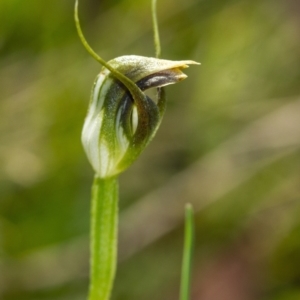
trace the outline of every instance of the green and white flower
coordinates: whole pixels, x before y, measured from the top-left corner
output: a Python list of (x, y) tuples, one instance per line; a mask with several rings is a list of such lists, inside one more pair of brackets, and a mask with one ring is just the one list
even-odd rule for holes
[[(164, 113), (166, 101), (164, 92), (160, 87), (179, 82), (187, 77), (181, 70), (188, 67), (189, 64), (199, 64), (191, 60), (181, 61), (174, 61), (130, 55), (116, 58), (107, 63), (112, 69), (122, 74), (135, 84), (133, 88), (128, 87), (127, 82), (123, 81), (112, 72), (105, 67), (103, 67), (100, 73), (96, 78), (92, 91), (90, 103), (88, 111), (83, 128), (82, 135), (82, 141), (85, 151), (90, 162), (97, 175), (101, 178), (107, 178), (117, 175), (131, 165), (153, 137), (162, 119)], [(143, 92), (150, 88), (159, 88), (156, 102)]]

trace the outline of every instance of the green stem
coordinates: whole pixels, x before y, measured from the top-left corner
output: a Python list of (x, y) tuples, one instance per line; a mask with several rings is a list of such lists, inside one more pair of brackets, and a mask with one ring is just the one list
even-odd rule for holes
[(192, 204), (187, 204), (185, 210), (185, 225), (184, 246), (182, 266), (181, 282), (180, 293), (180, 300), (189, 300), (190, 298), (190, 291), (191, 265), (193, 248), (194, 236), (194, 224), (193, 209), (191, 205)]
[(111, 66), (103, 59), (90, 47), (83, 34), (80, 24), (78, 13), (78, 0), (75, 0), (75, 4), (74, 15), (75, 23), (78, 35), (83, 45), (90, 55), (97, 61), (110, 71), (118, 80), (122, 82), (129, 91), (131, 94), (136, 103), (137, 103), (141, 102), (139, 100), (144, 98), (143, 93), (135, 83), (130, 79)]
[(102, 179), (96, 176), (95, 177), (92, 189), (91, 225), (91, 258), (90, 262), (91, 266), (90, 277), (89, 300), (109, 300), (111, 292), (116, 269), (117, 253), (117, 237), (118, 215), (118, 185), (116, 177), (112, 178)]
[[(160, 39), (158, 22), (157, 15), (157, 0), (152, 0), (151, 5), (152, 16), (153, 30), (154, 40), (155, 54), (156, 58), (160, 58), (161, 54), (161, 46)], [(158, 87), (160, 88), (157, 88), (157, 97), (158, 95), (157, 105), (159, 109), (160, 117), (160, 121), (161, 123), (166, 107), (166, 95), (165, 91), (162, 87)], [(157, 129), (158, 127), (160, 125), (157, 125)]]
[(159, 58), (161, 55), (161, 49), (160, 42), (159, 31), (157, 17), (156, 2), (157, 2), (156, 0), (152, 0), (152, 18), (153, 26), (154, 36), (154, 40), (155, 50), (156, 58)]

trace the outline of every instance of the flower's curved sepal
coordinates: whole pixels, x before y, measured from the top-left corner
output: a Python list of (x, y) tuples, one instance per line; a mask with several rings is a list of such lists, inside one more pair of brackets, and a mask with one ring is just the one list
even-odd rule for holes
[(174, 61), (130, 55), (119, 57), (108, 62), (111, 67), (121, 73), (134, 82), (140, 91), (145, 91), (150, 88), (158, 88), (158, 98), (156, 102), (142, 92), (138, 96), (132, 93), (125, 84), (118, 80), (114, 74), (104, 67), (96, 78), (92, 91), (90, 103), (87, 116), (84, 125), (82, 133), (82, 141), (84, 148), (89, 160), (98, 176), (102, 178), (115, 176), (132, 164), (153, 137), (161, 121), (164, 112), (166, 101), (164, 90), (161, 87), (179, 82), (187, 77), (181, 70), (191, 64), (198, 64), (193, 61)]

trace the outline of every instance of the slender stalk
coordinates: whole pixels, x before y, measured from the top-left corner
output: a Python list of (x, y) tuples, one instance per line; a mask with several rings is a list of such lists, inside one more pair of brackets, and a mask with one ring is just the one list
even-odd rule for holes
[(138, 100), (143, 98), (143, 93), (135, 83), (127, 77), (121, 73), (111, 66), (94, 51), (90, 46), (86, 40), (82, 31), (78, 14), (78, 0), (75, 0), (74, 17), (76, 27), (78, 35), (84, 47), (87, 51), (92, 57), (106, 68), (119, 80), (126, 86), (135, 101), (139, 102)]
[[(154, 40), (155, 54), (156, 58), (160, 58), (161, 54), (161, 48), (159, 30), (157, 15), (157, 0), (152, 0), (151, 5), (152, 20), (153, 26), (153, 32)], [(165, 90), (161, 87), (160, 87), (156, 89), (157, 91), (157, 105), (159, 109), (160, 115), (160, 121), (161, 121), (166, 109), (166, 95)]]
[(91, 226), (91, 255), (90, 264), (91, 268), (90, 275), (89, 300), (109, 300), (116, 270), (117, 252), (117, 237), (118, 215), (118, 184), (116, 178), (112, 178), (102, 179), (96, 176), (92, 188)]
[(193, 248), (194, 236), (194, 222), (193, 209), (191, 205), (192, 204), (187, 204), (185, 208), (185, 227), (184, 242), (184, 246), (182, 266), (181, 282), (180, 293), (180, 300), (189, 300), (190, 298), (190, 291), (191, 265)]
[(153, 26), (154, 36), (154, 40), (155, 52), (156, 58), (159, 58), (161, 55), (161, 49), (160, 42), (159, 31), (157, 18), (156, 5), (157, 1), (156, 0), (152, 0), (152, 18)]

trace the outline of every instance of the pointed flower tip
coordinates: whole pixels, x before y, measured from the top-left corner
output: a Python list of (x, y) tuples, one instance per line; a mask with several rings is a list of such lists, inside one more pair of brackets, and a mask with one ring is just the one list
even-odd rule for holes
[(201, 65), (201, 63), (195, 61), (189, 60), (187, 61), (182, 61), (183, 64), (180, 66), (178, 67), (183, 68), (188, 68), (190, 64), (191, 65)]
[(177, 76), (177, 80), (178, 82), (183, 80), (187, 78), (188, 76), (185, 74), (181, 72), (182, 73)]
[(176, 61), (163, 59), (159, 59), (150, 57), (146, 57), (134, 55), (125, 55), (127, 56), (122, 56), (114, 59), (108, 62), (112, 66), (135, 82), (136, 82), (143, 78), (143, 77), (158, 73), (163, 71), (177, 68), (179, 69), (183, 69), (188, 67), (188, 65), (197, 65), (200, 63), (190, 60), (186, 60)]
[(172, 70), (174, 74), (173, 77), (174, 77), (174, 81), (170, 83), (175, 83), (183, 80), (187, 78), (187, 75), (182, 72), (179, 68), (174, 69), (176, 70)]

